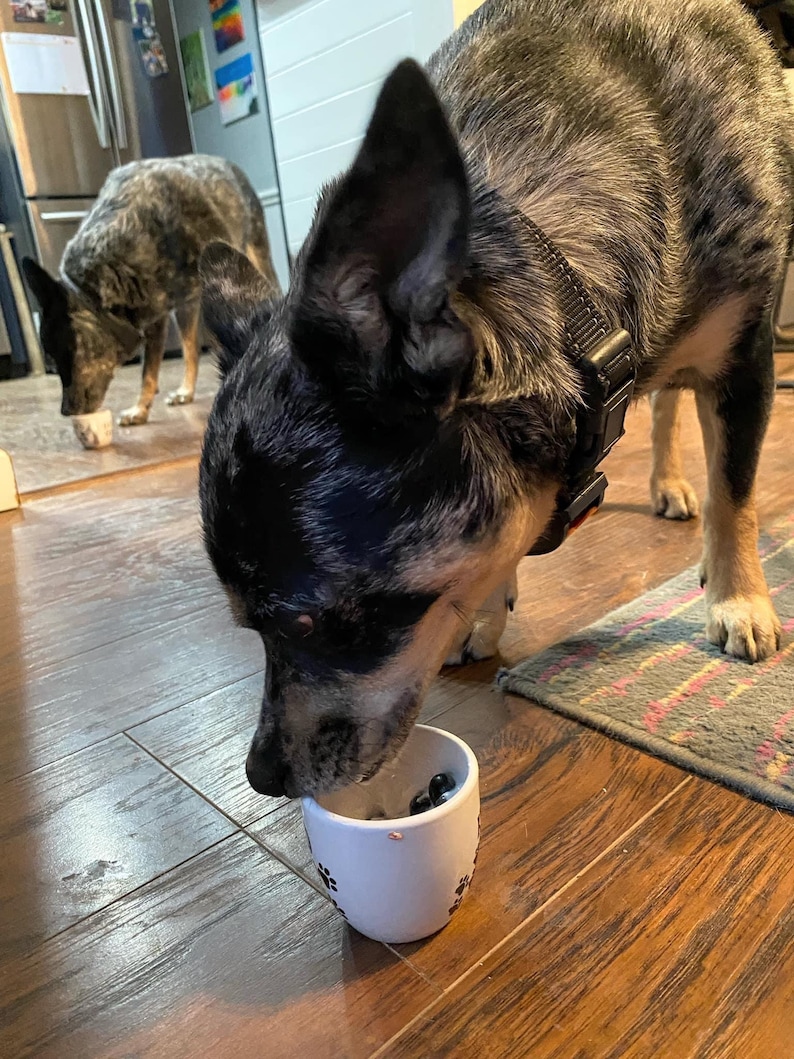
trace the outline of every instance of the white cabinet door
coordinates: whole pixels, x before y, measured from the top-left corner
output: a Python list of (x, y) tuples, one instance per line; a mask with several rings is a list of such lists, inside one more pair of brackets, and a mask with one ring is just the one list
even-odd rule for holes
[(290, 251), (296, 254), (308, 230), (320, 187), (352, 162), (382, 81), (395, 64), (408, 55), (423, 63), (453, 28), (453, 0), (258, 0), (258, 16), (280, 189)]

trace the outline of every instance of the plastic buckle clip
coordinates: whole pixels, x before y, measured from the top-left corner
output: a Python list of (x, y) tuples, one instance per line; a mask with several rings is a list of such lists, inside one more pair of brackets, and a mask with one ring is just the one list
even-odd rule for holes
[(568, 473), (572, 484), (562, 493), (555, 511), (544, 532), (527, 554), (532, 555), (546, 554), (557, 549), (574, 529), (600, 508), (608, 483), (604, 474), (595, 470), (625, 432), (625, 418), (633, 396), (635, 381), (635, 371), (630, 357), (631, 339), (626, 330), (617, 330), (608, 335), (577, 362), (585, 377), (586, 407), (576, 417), (576, 443), (570, 458)]
[(601, 462), (624, 433), (625, 418), (633, 396), (635, 376), (630, 356), (631, 340), (626, 330), (619, 330), (611, 333), (580, 360), (579, 365), (585, 376), (586, 395), (586, 407), (577, 417), (577, 443), (571, 458), (571, 473), (574, 477), (594, 468)]
[(538, 538), (528, 555), (538, 555), (550, 553), (558, 548), (573, 531), (600, 508), (608, 483), (606, 476), (601, 472), (595, 472), (578, 485), (573, 495), (563, 504), (559, 504), (542, 536)]

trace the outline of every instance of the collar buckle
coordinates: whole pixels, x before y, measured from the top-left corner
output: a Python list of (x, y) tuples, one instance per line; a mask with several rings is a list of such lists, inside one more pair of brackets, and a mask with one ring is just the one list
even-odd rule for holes
[(631, 338), (623, 329), (613, 331), (582, 356), (577, 365), (584, 375), (585, 406), (576, 416), (576, 441), (569, 468), (569, 475), (575, 479), (584, 473), (595, 468), (608, 454), (625, 432), (625, 418), (633, 396), (635, 381), (635, 373), (631, 359)]
[(551, 520), (528, 554), (533, 555), (546, 554), (557, 549), (575, 529), (600, 508), (608, 483), (606, 476), (596, 469), (625, 432), (625, 418), (633, 396), (636, 375), (631, 358), (631, 341), (628, 333), (622, 329), (611, 332), (585, 353), (580, 353), (577, 365), (583, 373), (585, 405), (576, 416), (576, 439), (568, 470), (568, 485), (561, 494)]

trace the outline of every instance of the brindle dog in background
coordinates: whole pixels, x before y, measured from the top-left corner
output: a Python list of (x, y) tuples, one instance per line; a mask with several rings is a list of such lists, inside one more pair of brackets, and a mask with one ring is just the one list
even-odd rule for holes
[(542, 533), (564, 483), (583, 380), (566, 352), (558, 282), (522, 219), (531, 217), (566, 256), (611, 324), (631, 332), (638, 395), (653, 394), (653, 504), (661, 515), (689, 518), (697, 508), (677, 455), (679, 390), (694, 389), (709, 462), (703, 563), (709, 639), (730, 654), (755, 662), (775, 652), (781, 632), (759, 562), (754, 492), (757, 464), (774, 392), (770, 308), (782, 269), (792, 212), (792, 117), (776, 56), (749, 12), (736, 0), (488, 0), (432, 58), (425, 73), (408, 60), (387, 79), (353, 167), (324, 191), (285, 300), (271, 300), (264, 281), (235, 250), (217, 246), (206, 252), (204, 316), (221, 343), (223, 381), (208, 423), (199, 485), (207, 548), (239, 621), (257, 630), (267, 647), (267, 670), (261, 716), (246, 764), (253, 787), (271, 795), (326, 791), (373, 774), (398, 751), (417, 716), (424, 693), (442, 664), (493, 654), (515, 591), (515, 566)]
[(42, 309), (41, 334), (43, 349), (55, 364), (63, 385), (62, 414), (67, 415), (93, 412), (100, 409), (116, 367), (133, 357), (142, 342), (144, 358), (142, 386), (137, 404), (121, 413), (121, 425), (146, 424), (155, 394), (166, 341), (169, 313), (176, 312), (185, 363), (183, 384), (166, 399), (169, 404), (184, 404), (193, 401), (200, 353), (199, 326), (200, 286), (198, 263), (208, 243), (220, 239), (245, 253), (268, 283), (271, 295), (278, 292), (261, 203), (241, 169), (211, 156), (193, 155), (179, 158), (135, 161), (110, 173), (94, 205), (65, 250), (58, 280), (29, 258), (23, 262), (24, 273)]

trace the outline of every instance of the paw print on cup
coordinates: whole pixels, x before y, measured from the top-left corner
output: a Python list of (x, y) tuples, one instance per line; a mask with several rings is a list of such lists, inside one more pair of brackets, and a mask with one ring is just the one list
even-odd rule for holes
[(456, 897), (453, 904), (449, 910), (449, 915), (452, 916), (458, 909), (463, 899), (465, 892), (471, 881), (471, 875), (468, 874), (461, 878), (459, 883), (455, 890)]
[(332, 905), (346, 920), (347, 918), (345, 911), (331, 895), (337, 892), (338, 888), (336, 880), (332, 877), (329, 869), (319, 862), (316, 862), (316, 866), (321, 879), (323, 883), (328, 891), (328, 895)]
[(336, 892), (338, 888), (336, 881), (331, 875), (329, 869), (318, 862), (317, 867), (319, 873), (322, 881), (326, 887), (330, 892)]

